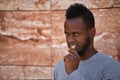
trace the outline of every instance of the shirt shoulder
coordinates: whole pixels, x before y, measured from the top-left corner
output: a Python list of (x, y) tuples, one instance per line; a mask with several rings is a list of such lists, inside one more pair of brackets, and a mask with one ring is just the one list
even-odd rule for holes
[(100, 55), (98, 56), (101, 61), (107, 65), (110, 64), (115, 64), (120, 65), (118, 61), (107, 55), (103, 53), (99, 53), (101, 52), (97, 53)]
[(58, 62), (55, 66), (55, 70), (61, 70), (61, 68), (64, 68), (64, 61), (62, 60)]
[(101, 60), (101, 67), (103, 64), (104, 68), (103, 66), (103, 72), (106, 72), (104, 73), (109, 72), (110, 75), (111, 71), (113, 73), (117, 72), (116, 73), (118, 72), (120, 76), (120, 62), (116, 60), (111, 57), (110, 57), (103, 53), (99, 53), (99, 60)]

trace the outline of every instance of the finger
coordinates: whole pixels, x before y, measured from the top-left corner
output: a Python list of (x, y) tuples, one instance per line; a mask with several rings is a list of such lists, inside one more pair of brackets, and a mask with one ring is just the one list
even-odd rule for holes
[(65, 57), (64, 55), (64, 61), (69, 60), (67, 59), (69, 58), (67, 54)]
[(69, 56), (72, 58), (76, 57), (73, 53), (69, 53)]
[(64, 61), (69, 60), (73, 59), (72, 58), (72, 55), (69, 54), (64, 57)]
[(70, 49), (69, 48), (69, 52), (74, 55), (79, 57), (79, 53), (78, 55), (77, 51)]
[(67, 57), (67, 59), (72, 59), (73, 55), (71, 54), (69, 54), (65, 57)]
[(80, 56), (76, 56), (75, 54), (70, 53), (69, 55), (71, 56), (71, 60), (77, 61), (80, 60)]

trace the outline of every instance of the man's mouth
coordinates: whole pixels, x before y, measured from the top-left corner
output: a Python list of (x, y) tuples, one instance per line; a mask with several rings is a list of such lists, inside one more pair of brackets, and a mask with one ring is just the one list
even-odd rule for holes
[(71, 49), (75, 49), (76, 47), (76, 45), (74, 45), (70, 46)]

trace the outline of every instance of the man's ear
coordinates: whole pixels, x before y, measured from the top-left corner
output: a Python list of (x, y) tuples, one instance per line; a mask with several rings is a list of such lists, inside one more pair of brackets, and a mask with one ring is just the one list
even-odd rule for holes
[(93, 38), (95, 35), (96, 31), (94, 27), (90, 29), (89, 30), (89, 36)]

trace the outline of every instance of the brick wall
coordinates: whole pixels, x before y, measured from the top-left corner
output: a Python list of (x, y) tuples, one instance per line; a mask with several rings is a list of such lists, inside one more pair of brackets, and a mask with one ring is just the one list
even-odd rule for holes
[(65, 40), (63, 25), (65, 19), (64, 14), (65, 16), (65, 11), (70, 4), (78, 2), (84, 3), (94, 14), (96, 23), (96, 29), (97, 31), (94, 44), (97, 49), (102, 52), (114, 58), (115, 59), (120, 61), (120, 25), (120, 0), (0, 0), (0, 80), (52, 80), (53, 78), (53, 72), (55, 64), (67, 53), (67, 46)]

